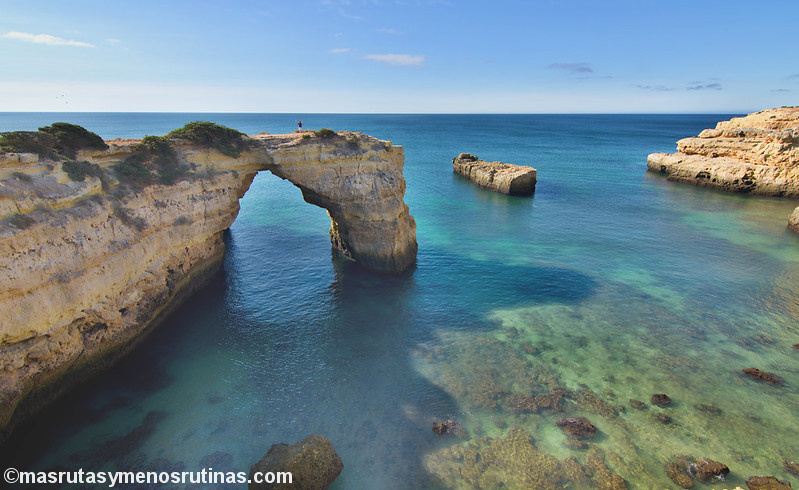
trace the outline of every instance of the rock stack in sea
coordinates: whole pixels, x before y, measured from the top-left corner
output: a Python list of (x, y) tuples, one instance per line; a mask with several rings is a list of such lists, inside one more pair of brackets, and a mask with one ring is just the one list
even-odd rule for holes
[[(770, 109), (720, 122), (712, 129), (706, 129), (696, 136), (677, 141), (677, 154), (655, 153), (648, 155), (647, 164), (649, 170), (666, 174), (670, 180), (736, 192), (779, 197), (799, 198), (799, 106)], [(799, 208), (789, 218), (789, 227), (799, 233)]]
[(535, 168), (499, 162), (490, 162), (479, 160), (476, 156), (466, 153), (462, 153), (457, 157), (453, 159), (453, 171), (469, 179), (482, 188), (510, 195), (532, 195), (535, 189), (537, 172)]

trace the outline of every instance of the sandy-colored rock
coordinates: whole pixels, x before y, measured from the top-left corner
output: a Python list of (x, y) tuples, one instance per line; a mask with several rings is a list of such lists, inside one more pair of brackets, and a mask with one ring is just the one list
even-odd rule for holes
[(111, 140), (107, 150), (82, 150), (77, 157), (103, 167), (111, 182), (102, 183), (96, 176), (77, 183), (67, 176), (59, 163), (12, 154), (0, 155), (0, 413), (0, 439), (18, 421), (126, 351), (182, 299), (203, 284), (220, 266), (224, 251), (222, 232), (232, 224), (239, 210), (239, 202), (257, 172), (266, 169), (298, 185), (307, 201), (327, 208), (331, 218), (331, 238), (333, 245), (365, 267), (386, 272), (399, 272), (413, 265), (416, 254), (415, 223), (404, 202), (403, 148), (354, 132), (327, 138), (304, 134), (257, 136), (252, 147), (235, 159), (211, 149), (182, 143), (175, 148), (180, 162), (193, 167), (186, 177), (171, 185), (157, 184), (122, 192), (111, 168), (132, 154), (136, 140)]
[(795, 232), (799, 233), (799, 206), (789, 215), (788, 222), (788, 227)]
[[(698, 136), (683, 139), (677, 142), (677, 154), (659, 153), (650, 154), (647, 159), (648, 170), (666, 174), (669, 180), (742, 193), (782, 197), (799, 198), (799, 106), (770, 109), (720, 122), (715, 129), (704, 129)], [(799, 212), (795, 211), (789, 219), (788, 227), (799, 233)]]
[(536, 182), (537, 171), (533, 167), (516, 165), (499, 162), (487, 162), (467, 153), (462, 153), (457, 157), (453, 159), (453, 171), (469, 179), (482, 188), (510, 195), (530, 195), (534, 193)]

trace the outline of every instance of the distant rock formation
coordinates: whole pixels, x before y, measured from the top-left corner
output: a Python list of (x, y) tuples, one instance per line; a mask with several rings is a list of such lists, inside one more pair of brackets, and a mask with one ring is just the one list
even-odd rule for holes
[[(649, 170), (666, 174), (669, 180), (742, 193), (782, 197), (799, 198), (799, 106), (770, 109), (718, 123), (715, 129), (706, 129), (697, 136), (678, 140), (676, 154), (654, 153), (648, 156), (647, 165)], [(795, 211), (789, 220), (789, 227), (799, 233), (799, 212)]]
[(220, 266), (224, 251), (222, 233), (232, 224), (239, 210), (239, 202), (258, 171), (268, 170), (300, 187), (306, 201), (326, 208), (331, 219), (330, 235), (333, 246), (365, 267), (384, 272), (397, 273), (414, 265), (417, 250), (415, 222), (404, 202), (403, 148), (359, 133), (330, 133), (314, 134), (262, 135), (246, 138), (243, 151), (223, 146), (218, 149), (178, 139), (111, 140), (107, 149), (82, 149), (70, 161), (24, 153), (0, 153), (0, 349), (0, 441), (15, 423), (71, 387), (127, 349), (184, 298), (200, 287)]
[(469, 179), (482, 188), (510, 195), (524, 196), (533, 194), (535, 189), (537, 172), (533, 167), (509, 164), (498, 162), (488, 162), (480, 160), (475, 156), (467, 153), (462, 153), (457, 157), (453, 159), (453, 171)]

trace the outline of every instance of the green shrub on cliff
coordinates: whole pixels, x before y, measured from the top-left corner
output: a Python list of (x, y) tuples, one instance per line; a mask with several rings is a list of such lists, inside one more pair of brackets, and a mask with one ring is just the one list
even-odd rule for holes
[(236, 130), (210, 122), (204, 121), (195, 121), (187, 124), (183, 127), (172, 131), (165, 136), (170, 139), (182, 139), (218, 150), (222, 154), (235, 158), (237, 158), (241, 153), (249, 148), (250, 143), (245, 134)]
[(87, 148), (106, 149), (107, 145), (98, 135), (80, 126), (62, 122), (58, 122), (41, 128), (37, 131), (17, 131), (0, 133), (0, 152), (36, 153), (43, 158), (58, 159), (63, 156), (73, 160), (78, 150)]
[(96, 164), (94, 164), (84, 161), (67, 160), (62, 163), (62, 170), (69, 176), (71, 180), (80, 182), (85, 180), (86, 176), (97, 177), (103, 180), (104, 174), (100, 166)]
[(4, 152), (27, 153), (34, 153), (43, 158), (56, 158), (56, 154), (53, 149), (56, 144), (56, 138), (50, 134), (36, 131), (14, 131), (0, 133), (0, 151)]
[(129, 185), (135, 188), (141, 188), (156, 183), (156, 176), (145, 164), (147, 157), (142, 153), (135, 153), (122, 162), (113, 167), (114, 174), (121, 183)]
[(177, 155), (168, 137), (162, 136), (145, 136), (135, 148), (135, 153), (113, 168), (119, 182), (139, 188), (158, 183), (166, 185), (171, 185), (188, 174), (188, 167), (180, 164)]
[(77, 151), (81, 149), (107, 149), (108, 145), (103, 140), (100, 136), (78, 125), (62, 122), (57, 122), (47, 126), (39, 128), (40, 132), (50, 134), (55, 137), (56, 143), (53, 148), (57, 153), (74, 159)]
[(318, 130), (313, 133), (318, 137), (325, 139), (330, 139), (335, 137), (338, 135), (337, 132), (331, 129), (327, 128), (322, 128)]

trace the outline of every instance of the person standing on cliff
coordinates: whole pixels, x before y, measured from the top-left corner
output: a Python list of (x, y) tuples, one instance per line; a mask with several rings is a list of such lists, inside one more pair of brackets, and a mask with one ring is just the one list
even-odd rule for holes
[(302, 131), (302, 121), (296, 121), (298, 125), (298, 129), (301, 133)]

